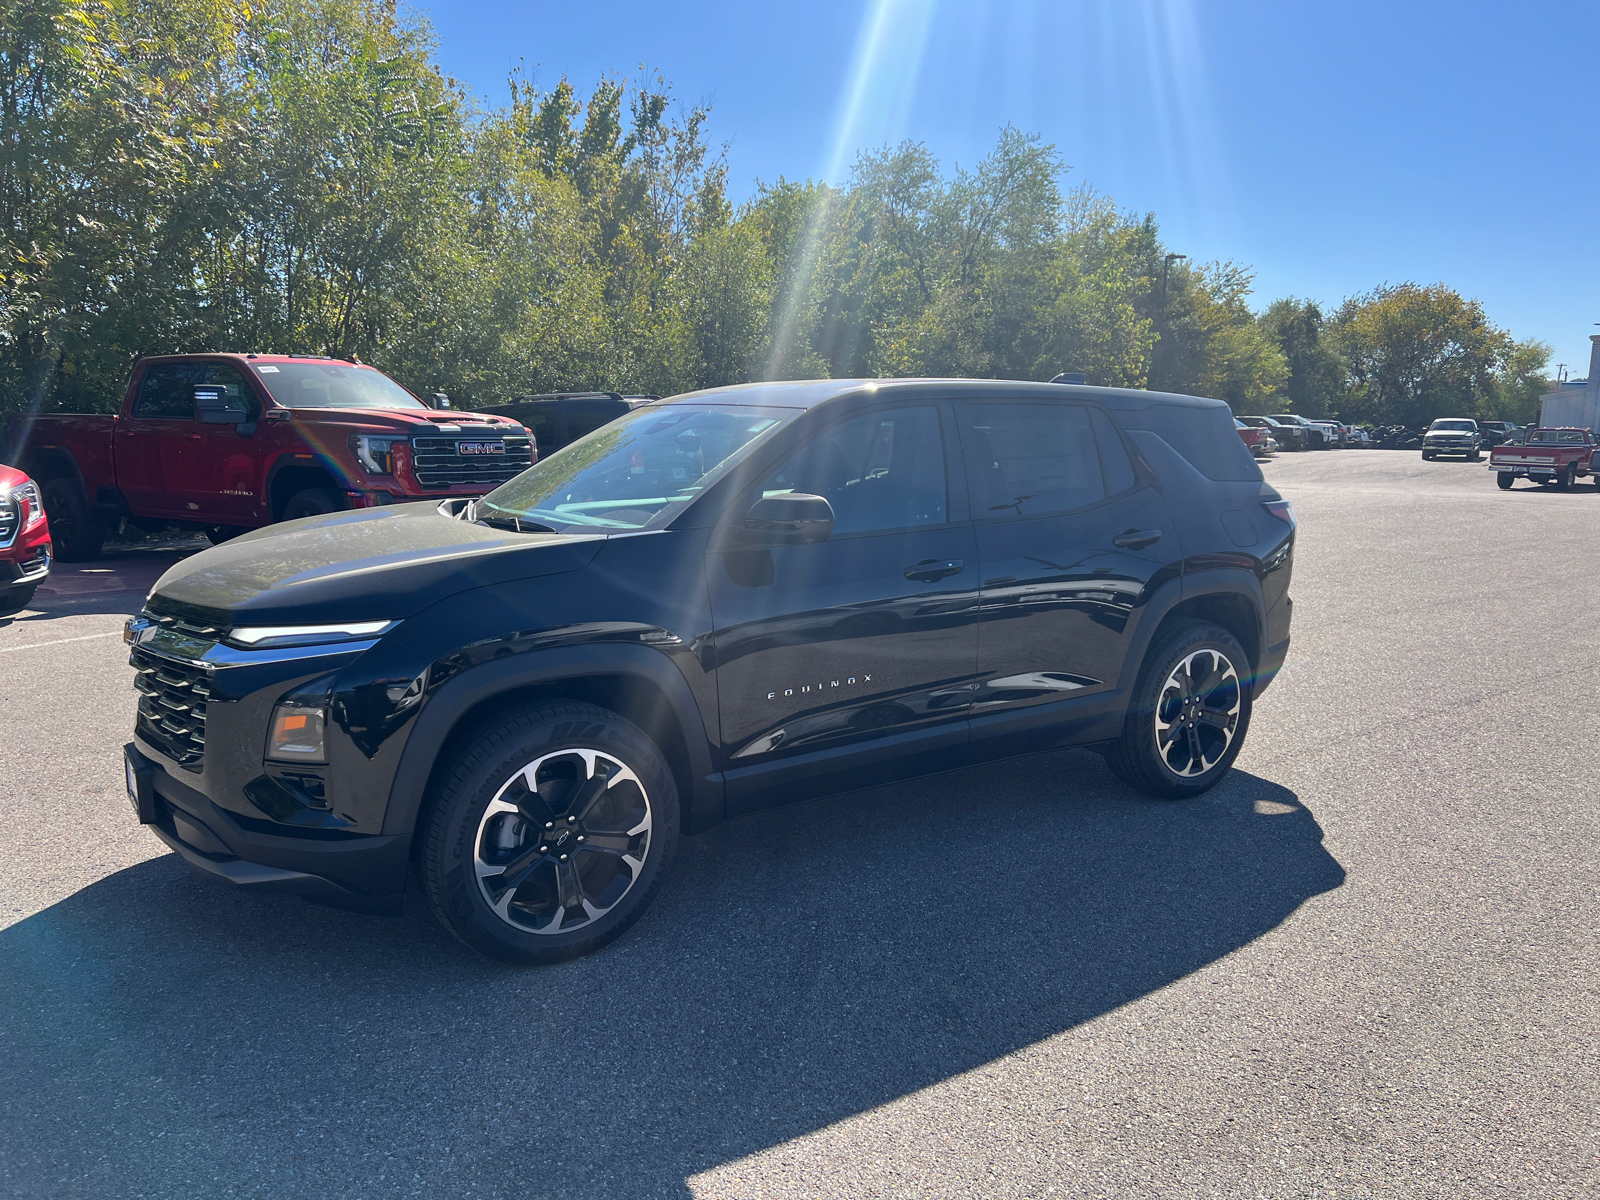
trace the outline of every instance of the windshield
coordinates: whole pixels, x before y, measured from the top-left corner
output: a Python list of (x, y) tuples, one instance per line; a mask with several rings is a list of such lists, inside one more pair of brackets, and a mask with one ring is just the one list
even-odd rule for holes
[(557, 452), (485, 496), (474, 508), (477, 521), (537, 532), (540, 528), (561, 532), (576, 527), (623, 531), (661, 527), (701, 492), (719, 472), (741, 457), (752, 445), (797, 415), (801, 410), (681, 404), (665, 407), (647, 406), (624, 415)]
[(1586, 444), (1585, 433), (1581, 430), (1570, 430), (1549, 429), (1537, 431), (1530, 436), (1528, 444)]
[(1436, 421), (1430, 426), (1430, 430), (1457, 431), (1465, 431), (1469, 432), (1477, 430), (1474, 421), (1462, 419), (1442, 419)]
[(398, 384), (374, 369), (330, 362), (257, 363), (254, 370), (277, 404), (290, 408), (424, 409), (428, 407)]

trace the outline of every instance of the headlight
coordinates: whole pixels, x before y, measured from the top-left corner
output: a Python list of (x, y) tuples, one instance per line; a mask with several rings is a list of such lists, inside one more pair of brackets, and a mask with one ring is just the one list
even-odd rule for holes
[(266, 755), (269, 760), (320, 763), (325, 762), (325, 709), (314, 707), (288, 702), (274, 708)]
[(23, 532), (33, 529), (47, 519), (39, 487), (34, 481), (30, 480), (11, 491), (12, 497), (23, 502), (26, 507), (26, 518), (23, 527)]
[(360, 465), (373, 474), (394, 475), (394, 445), (407, 442), (404, 437), (381, 436), (365, 434), (351, 434), (349, 440), (352, 451)]
[(388, 620), (326, 625), (269, 627), (245, 627), (232, 629), (224, 640), (236, 646), (249, 649), (260, 649), (316, 645), (374, 638), (381, 636), (397, 625), (398, 621)]

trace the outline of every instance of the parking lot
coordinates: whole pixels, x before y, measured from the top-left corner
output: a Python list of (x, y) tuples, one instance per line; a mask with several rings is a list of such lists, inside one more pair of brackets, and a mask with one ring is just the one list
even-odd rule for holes
[(237, 895), (197, 878), (131, 817), (119, 763), (135, 709), (119, 628), (178, 550), (126, 549), (83, 567), (61, 566), (30, 612), (0, 626), (0, 821), (0, 1186), (6, 1196), (791, 1196), (1586, 1197), (1600, 1193), (1600, 927), (1594, 661), (1600, 646), (1600, 493), (1496, 486), (1485, 466), (1380, 450), (1283, 455), (1263, 465), (1300, 517), (1293, 652), (1260, 708), (1236, 773), (1212, 794), (1178, 806), (1132, 797), (1090, 752), (1039, 756), (806, 803), (730, 823), (684, 843), (672, 880), (633, 934), (591, 958), (535, 972), (495, 966), (449, 940), (418, 901), (399, 920), (328, 911), (293, 899)]

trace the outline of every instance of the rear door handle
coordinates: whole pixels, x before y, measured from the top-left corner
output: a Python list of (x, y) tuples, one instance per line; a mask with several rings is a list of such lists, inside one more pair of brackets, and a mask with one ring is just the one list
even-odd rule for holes
[(1130, 529), (1114, 538), (1113, 543), (1116, 547), (1134, 550), (1141, 549), (1158, 542), (1162, 536), (1162, 532), (1158, 530), (1138, 530)]
[(903, 574), (910, 581), (933, 582), (951, 575), (958, 574), (964, 570), (964, 562), (960, 560), (937, 560), (929, 559), (905, 568)]

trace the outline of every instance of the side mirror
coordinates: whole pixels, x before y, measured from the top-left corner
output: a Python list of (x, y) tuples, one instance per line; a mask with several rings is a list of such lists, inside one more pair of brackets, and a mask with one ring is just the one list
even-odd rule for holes
[(826, 540), (833, 532), (835, 520), (831, 505), (824, 497), (801, 493), (784, 493), (761, 498), (749, 509), (735, 535), (737, 540), (756, 544), (779, 545), (812, 543)]
[(432, 402), (432, 407), (437, 410), (448, 410), (452, 407), (450, 399), (446, 393), (439, 392), (433, 394), (431, 398)]
[(229, 398), (226, 388), (216, 385), (198, 385), (193, 388), (195, 419), (201, 423), (214, 424), (240, 424), (248, 422), (250, 418), (248, 409), (240, 402)]

